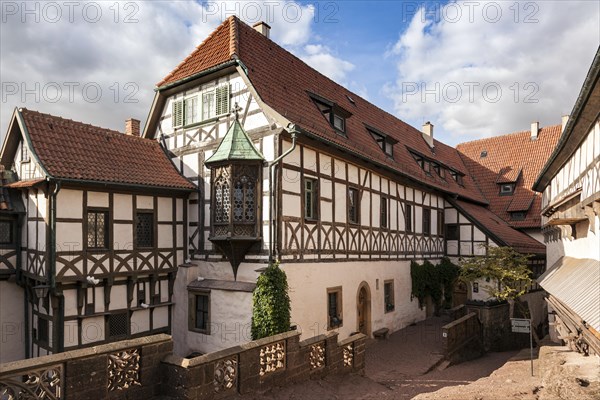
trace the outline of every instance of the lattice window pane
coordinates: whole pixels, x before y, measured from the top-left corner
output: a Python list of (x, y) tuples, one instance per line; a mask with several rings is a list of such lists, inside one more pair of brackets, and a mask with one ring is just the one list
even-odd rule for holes
[(88, 248), (107, 248), (107, 229), (106, 225), (108, 221), (107, 214), (106, 212), (91, 211), (87, 213), (87, 224), (88, 222), (87, 238)]
[(48, 320), (42, 318), (38, 318), (37, 328), (37, 335), (38, 335), (37, 339), (41, 342), (48, 343), (49, 339), (49, 324)]
[(111, 314), (109, 317), (109, 337), (112, 338), (122, 336), (126, 336), (128, 331), (129, 320), (127, 311), (121, 313)]
[(154, 218), (153, 213), (137, 213), (136, 220), (136, 242), (138, 247), (153, 247), (154, 239)]
[(196, 328), (202, 330), (207, 330), (208, 326), (209, 316), (209, 295), (196, 295)]
[(13, 240), (12, 235), (13, 237), (13, 226), (12, 221), (0, 221), (0, 244), (12, 244)]

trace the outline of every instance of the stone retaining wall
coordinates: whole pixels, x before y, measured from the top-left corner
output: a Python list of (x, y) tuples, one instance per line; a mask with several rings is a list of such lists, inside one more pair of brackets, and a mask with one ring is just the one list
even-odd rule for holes
[(95, 399), (151, 399), (159, 394), (161, 384), (160, 361), (173, 351), (171, 337), (163, 334), (118, 342), (36, 358), (2, 364), (0, 371), (0, 398), (19, 399), (23, 398), (88, 400)]
[(365, 362), (365, 336), (361, 334), (352, 336), (341, 342), (337, 342), (337, 333), (332, 332), (299, 342), (300, 333), (295, 330), (285, 333), (251, 342), (221, 351), (187, 359), (174, 356), (167, 357), (163, 362), (162, 374), (164, 378), (162, 396), (180, 399), (217, 399), (233, 395), (265, 391), (271, 388), (322, 377), (331, 374), (356, 372), (363, 373)]

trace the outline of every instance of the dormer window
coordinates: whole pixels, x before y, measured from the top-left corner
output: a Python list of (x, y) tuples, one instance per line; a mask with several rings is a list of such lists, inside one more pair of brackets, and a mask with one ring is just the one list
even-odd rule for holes
[(511, 220), (516, 221), (521, 221), (525, 220), (526, 216), (526, 212), (522, 211), (517, 211), (519, 212), (511, 212), (510, 215)]
[(508, 183), (506, 184), (501, 184), (500, 187), (500, 195), (512, 195), (514, 192), (515, 188), (515, 184), (513, 183)]
[(183, 99), (177, 100), (172, 103), (172, 124), (173, 128), (184, 127), (207, 121), (229, 114), (230, 86), (226, 83), (186, 97)]
[(445, 180), (446, 173), (446, 169), (444, 167), (437, 163), (433, 163), (433, 168), (434, 170), (441, 178)]
[(376, 129), (371, 127), (367, 127), (367, 129), (370, 134), (377, 143), (384, 153), (390, 157), (393, 157), (393, 148), (394, 144), (398, 143), (398, 141)]
[(455, 171), (451, 170), (450, 173), (451, 177), (461, 186), (464, 186), (463, 175)]
[(30, 160), (29, 155), (28, 149), (25, 143), (23, 141), (21, 144), (21, 160), (22, 162), (26, 162)]
[(350, 117), (352, 114), (337, 104), (313, 93), (308, 93), (320, 111), (337, 133), (344, 135), (346, 134), (346, 119)]

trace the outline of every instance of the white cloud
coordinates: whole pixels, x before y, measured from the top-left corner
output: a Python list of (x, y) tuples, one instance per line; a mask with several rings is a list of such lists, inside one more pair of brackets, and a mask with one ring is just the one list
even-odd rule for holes
[[(250, 25), (263, 20), (272, 26), (272, 39), (284, 46), (301, 52), (305, 45), (314, 39), (311, 29), (314, 19), (314, 6), (289, 1), (213, 2), (179, 1), (97, 2), (2, 2), (0, 29), (0, 79), (1, 83), (0, 128), (0, 141), (4, 136), (14, 107), (24, 107), (123, 131), (125, 119), (133, 117), (144, 121), (149, 111), (156, 84), (190, 53), (227, 17), (235, 14)], [(314, 56), (317, 63), (327, 59), (327, 51), (323, 50)]]
[(331, 79), (343, 85), (346, 84), (345, 80), (349, 72), (353, 70), (356, 67), (351, 63), (333, 55), (332, 51), (326, 46), (318, 44), (307, 44), (299, 55), (301, 59), (314, 68)]
[[(599, 43), (597, 32), (600, 18), (599, 4), (595, 2), (465, 2), (459, 1), (437, 10), (437, 15), (417, 13), (387, 55), (397, 59), (397, 80), (385, 86), (385, 93), (393, 100), (395, 112), (403, 119), (417, 126), (429, 119), (440, 128), (447, 141), (452, 143), (496, 134), (528, 129), (530, 122), (539, 120), (543, 126), (560, 123), (561, 115), (570, 112)], [(496, 13), (501, 6), (501, 14)]]

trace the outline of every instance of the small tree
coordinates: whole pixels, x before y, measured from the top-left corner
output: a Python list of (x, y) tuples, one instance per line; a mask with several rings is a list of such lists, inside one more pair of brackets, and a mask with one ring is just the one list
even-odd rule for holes
[(253, 310), (251, 330), (252, 339), (255, 340), (285, 332), (290, 329), (290, 317), (291, 310), (288, 289), (287, 277), (284, 271), (279, 268), (279, 262), (269, 265), (266, 269), (259, 277), (257, 281), (257, 285), (253, 293)]
[(531, 255), (524, 255), (517, 252), (511, 247), (495, 247), (487, 245), (481, 245), (486, 251), (486, 255), (469, 258), (460, 260), (459, 264), (461, 268), (461, 272), (460, 277), (465, 281), (472, 282), (484, 278), (491, 283), (483, 288), (491, 295), (499, 300), (507, 300), (511, 303), (526, 292), (527, 288), (532, 281), (531, 274), (528, 264)]

